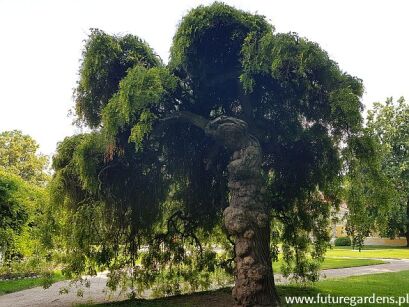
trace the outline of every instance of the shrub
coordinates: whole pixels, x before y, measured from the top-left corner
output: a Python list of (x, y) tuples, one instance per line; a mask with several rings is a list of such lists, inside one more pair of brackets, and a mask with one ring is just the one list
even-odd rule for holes
[(348, 237), (340, 237), (336, 238), (335, 243), (334, 241), (335, 246), (351, 246), (351, 239)]

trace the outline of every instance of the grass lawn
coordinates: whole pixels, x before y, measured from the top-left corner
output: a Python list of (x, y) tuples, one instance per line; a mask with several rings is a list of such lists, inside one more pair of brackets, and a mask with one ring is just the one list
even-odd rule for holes
[[(385, 263), (385, 262), (381, 260), (365, 259), (348, 259), (336, 258), (332, 258), (328, 257), (330, 258), (325, 258), (325, 259), (321, 267), (322, 270), (328, 269), (343, 268), (354, 267), (372, 265), (381, 264)], [(279, 262), (275, 262), (273, 265), (273, 269), (274, 273), (280, 273), (281, 271), (281, 265), (280, 260)]]
[(350, 247), (335, 247), (332, 249), (327, 251), (326, 257), (352, 257), (361, 258), (365, 257), (370, 258), (392, 258), (405, 259), (409, 259), (409, 248), (405, 247), (370, 246), (366, 246), (359, 252), (358, 250), (354, 250)]
[[(401, 271), (403, 272), (376, 274), (320, 281), (309, 287), (291, 286), (278, 286), (278, 290), (284, 304), (285, 302), (285, 297), (292, 296), (316, 296), (319, 292), (321, 297), (329, 294), (332, 296), (367, 296), (371, 297), (375, 293), (377, 297), (382, 296), (394, 297), (405, 296), (409, 291), (409, 271)], [(165, 306), (163, 307), (178, 306), (186, 307), (201, 306), (212, 307), (231, 306), (233, 302), (231, 296), (231, 289), (220, 289), (220, 290), (198, 293), (190, 295), (184, 295), (160, 299), (128, 301), (106, 304), (101, 304), (97, 306), (119, 306), (124, 307), (129, 306), (154, 307)], [(329, 304), (322, 305), (316, 304), (310, 304), (309, 306), (329, 306)], [(351, 306), (347, 304), (339, 304), (333, 306)], [(370, 304), (360, 304), (359, 306), (374, 306)], [(389, 306), (386, 304), (378, 304), (376, 306)], [(290, 305), (293, 306), (307, 306), (309, 305)], [(407, 304), (402, 304), (402, 306), (407, 306)], [(81, 305), (85, 307), (90, 305)]]
[[(43, 278), (36, 278), (34, 279), (24, 279), (14, 280), (4, 281), (0, 281), (0, 295), (2, 295), (10, 293), (15, 292), (34, 287), (41, 286), (45, 283)], [(61, 272), (56, 272), (53, 274), (52, 281), (53, 283), (65, 279), (62, 275)]]

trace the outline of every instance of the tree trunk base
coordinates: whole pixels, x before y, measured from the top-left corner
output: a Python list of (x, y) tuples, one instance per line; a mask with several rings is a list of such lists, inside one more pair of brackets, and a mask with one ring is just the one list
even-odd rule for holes
[(228, 167), (228, 185), (230, 193), (229, 207), (226, 208), (223, 215), (225, 227), (229, 234), (235, 237), (235, 284), (232, 293), (236, 306), (280, 306), (279, 299), (275, 287), (270, 254), (270, 218), (265, 206), (263, 196), (263, 180), (261, 170), (262, 153), (259, 141), (247, 133), (247, 123), (235, 118), (221, 117), (209, 122), (205, 131), (219, 141), (232, 152), (232, 157)]

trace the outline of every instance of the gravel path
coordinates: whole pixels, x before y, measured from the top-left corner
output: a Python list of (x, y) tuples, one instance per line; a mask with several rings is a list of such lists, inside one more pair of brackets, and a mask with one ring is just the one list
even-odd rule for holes
[[(68, 282), (64, 281), (58, 282), (54, 284), (49, 288), (45, 289), (38, 287), (0, 296), (0, 307), (21, 307), (66, 306), (73, 306), (82, 303), (100, 303), (112, 301), (117, 301), (127, 299), (126, 295), (122, 295), (118, 292), (109, 296), (104, 292), (107, 276), (103, 273), (91, 278), (91, 284), (90, 288), (84, 288), (84, 293), (83, 297), (78, 297), (76, 288), (74, 287), (70, 290), (68, 294), (59, 294), (60, 288), (68, 286)], [(388, 263), (383, 264), (349, 268), (333, 269), (323, 270), (321, 274), (322, 279), (344, 277), (362, 275), (409, 270), (409, 259), (402, 260), (394, 259), (379, 259)], [(288, 282), (281, 276), (276, 274), (275, 279), (280, 284)]]
[[(321, 274), (321, 278), (333, 278), (354, 276), (361, 275), (375, 274), (379, 273), (396, 272), (400, 271), (409, 270), (409, 259), (375, 259), (376, 260), (381, 260), (388, 263), (375, 265), (348, 268), (336, 269), (331, 269), (323, 270)], [(369, 259), (373, 259), (375, 258), (371, 258)]]
[[(105, 288), (107, 277), (105, 273), (99, 273), (98, 275), (90, 278), (91, 283), (89, 288), (72, 286), (67, 294), (59, 294), (60, 288), (69, 287), (69, 282), (65, 281), (56, 282), (49, 289), (44, 289), (41, 287), (37, 287), (16, 292), (0, 296), (0, 307), (29, 307), (52, 306), (73, 306), (77, 304), (92, 303), (100, 303), (112, 301), (117, 301), (127, 299), (127, 295), (121, 295), (119, 292), (109, 295), (105, 292)], [(79, 297), (77, 294), (77, 289), (83, 289), (83, 297)]]

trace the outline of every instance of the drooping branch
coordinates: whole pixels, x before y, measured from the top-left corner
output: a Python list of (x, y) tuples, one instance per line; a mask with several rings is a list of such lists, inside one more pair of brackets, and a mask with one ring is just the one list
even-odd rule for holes
[[(172, 235), (172, 231), (179, 235), (183, 238), (191, 238), (199, 249), (200, 255), (203, 256), (203, 248), (201, 243), (199, 239), (195, 233), (195, 226), (191, 219), (180, 210), (178, 210), (168, 219), (167, 224), (167, 233), (164, 235), (167, 236)], [(180, 229), (177, 225), (178, 218), (183, 224), (183, 229)]]
[[(208, 135), (211, 136), (212, 132), (210, 126), (214, 125), (222, 120), (225, 122), (224, 125), (230, 125), (226, 122), (229, 121), (236, 126), (236, 124), (243, 127), (243, 132), (248, 130), (252, 135), (256, 136), (259, 140), (263, 139), (263, 132), (258, 126), (258, 122), (251, 121), (250, 127), (247, 121), (251, 119), (245, 116), (244, 120), (238, 118), (226, 116), (221, 116), (213, 120), (209, 120), (202, 116), (188, 111), (179, 111), (159, 120), (154, 128), (153, 135), (160, 135), (163, 130), (171, 123), (188, 123), (201, 129)], [(249, 97), (245, 97), (247, 98), (243, 98), (246, 111), (246, 114), (249, 115), (249, 111), (250, 105)]]
[(195, 126), (204, 130), (209, 121), (205, 118), (204, 117), (194, 113), (186, 111), (179, 111), (181, 112), (176, 112), (167, 117), (164, 118), (159, 120), (159, 127), (164, 124), (175, 122), (182, 122), (189, 123)]

